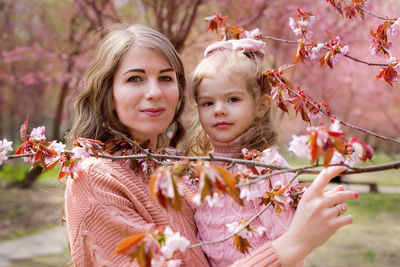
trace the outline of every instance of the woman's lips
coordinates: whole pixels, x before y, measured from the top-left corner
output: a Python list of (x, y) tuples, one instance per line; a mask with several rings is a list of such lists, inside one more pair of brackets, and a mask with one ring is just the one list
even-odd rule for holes
[(150, 108), (146, 109), (143, 109), (142, 112), (143, 112), (147, 115), (151, 117), (156, 117), (162, 115), (166, 109), (164, 108)]

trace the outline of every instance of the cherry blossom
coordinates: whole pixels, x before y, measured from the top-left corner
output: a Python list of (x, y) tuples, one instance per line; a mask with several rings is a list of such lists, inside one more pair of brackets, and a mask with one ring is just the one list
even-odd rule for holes
[(250, 31), (244, 31), (245, 38), (247, 38), (259, 40), (261, 38), (262, 34), (260, 30), (258, 29), (260, 28), (255, 28), (257, 29), (254, 29)]
[[(255, 184), (252, 184), (241, 187), (240, 196), (240, 198), (244, 200), (251, 201), (261, 198), (265, 192), (265, 182), (263, 181), (261, 181)], [(242, 181), (240, 182), (245, 183), (250, 181), (252, 180), (242, 179)]]
[(388, 28), (387, 32), (389, 36), (393, 36), (394, 37), (398, 35), (400, 31), (400, 18), (399, 18)]
[(170, 227), (167, 226), (164, 231), (164, 232), (166, 239), (165, 244), (161, 247), (161, 251), (164, 257), (168, 259), (170, 259), (177, 250), (181, 251), (182, 252), (186, 250), (186, 249), (190, 244), (190, 243), (187, 239), (176, 232), (176, 233), (173, 232)]
[(44, 126), (39, 126), (41, 127), (33, 128), (29, 136), (31, 140), (32, 141), (36, 140), (37, 141), (46, 140), (45, 133), (46, 127)]
[(59, 142), (55, 140), (53, 141), (52, 141), (48, 147), (48, 148), (53, 150), (58, 154), (56, 155), (61, 155), (62, 151), (63, 153), (66, 147), (66, 145), (61, 142)]
[(1, 140), (3, 141), (0, 140), (0, 165), (4, 164), (3, 163), (3, 161), (7, 160), (8, 158), (6, 155), (8, 151), (13, 151), (12, 144), (14, 142), (11, 142), (5, 139)]
[(309, 139), (307, 136), (303, 135), (298, 136), (296, 135), (292, 135), (292, 140), (290, 141), (288, 150), (292, 152), (299, 157), (306, 158), (310, 160), (311, 160), (311, 151), (309, 145), (308, 146)]
[(74, 147), (72, 150), (73, 156), (71, 157), (75, 160), (78, 160), (88, 158), (92, 155), (84, 148), (82, 147)]
[[(253, 226), (249, 225), (244, 228), (245, 229), (239, 230), (246, 224), (246, 221), (242, 220), (239, 222), (233, 222), (229, 224), (226, 224), (226, 226), (229, 232), (231, 233), (235, 233), (243, 238), (247, 238), (246, 239), (254, 235), (254, 234), (261, 235), (265, 232), (265, 228), (261, 226), (254, 228)], [(236, 232), (240, 230), (241, 231), (237, 233)]]

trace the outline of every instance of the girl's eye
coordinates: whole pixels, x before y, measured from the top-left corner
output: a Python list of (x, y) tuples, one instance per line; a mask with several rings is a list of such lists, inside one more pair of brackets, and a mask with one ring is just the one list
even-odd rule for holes
[(140, 77), (136, 76), (133, 76), (131, 77), (126, 81), (134, 83), (139, 82), (142, 80)]
[(203, 102), (201, 105), (201, 106), (206, 107), (213, 105), (213, 102), (211, 101), (205, 101), (207, 102)]
[(241, 100), (237, 97), (233, 97), (229, 98), (228, 102), (238, 102)]
[(158, 79), (160, 79), (160, 81), (169, 82), (173, 80), (170, 76), (162, 76)]

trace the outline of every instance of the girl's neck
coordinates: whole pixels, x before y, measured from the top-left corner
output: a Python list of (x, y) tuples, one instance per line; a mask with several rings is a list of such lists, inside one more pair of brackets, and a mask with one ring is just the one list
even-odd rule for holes
[(212, 147), (212, 152), (218, 154), (225, 154), (228, 156), (239, 154), (241, 153), (242, 146), (241, 145), (242, 138), (242, 134), (235, 139), (229, 142), (220, 142), (216, 140), (209, 136), (209, 141)]
[(229, 142), (220, 142), (214, 139), (210, 136), (208, 136), (208, 139), (212, 147), (212, 153), (219, 156), (226, 157), (231, 157), (240, 158), (242, 155), (243, 143), (245, 138), (250, 132), (254, 130), (251, 126), (249, 129), (248, 129), (233, 140)]

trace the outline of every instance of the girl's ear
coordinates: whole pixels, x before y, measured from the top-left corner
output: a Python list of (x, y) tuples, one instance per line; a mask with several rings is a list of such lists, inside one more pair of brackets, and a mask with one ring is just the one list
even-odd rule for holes
[(266, 94), (262, 94), (259, 99), (256, 112), (256, 116), (259, 118), (264, 116), (270, 108), (272, 100), (271, 96), (270, 96)]

